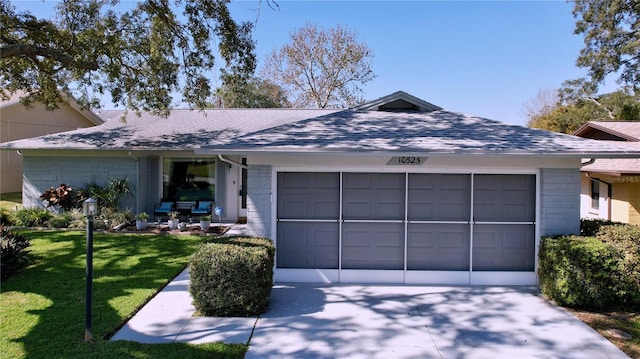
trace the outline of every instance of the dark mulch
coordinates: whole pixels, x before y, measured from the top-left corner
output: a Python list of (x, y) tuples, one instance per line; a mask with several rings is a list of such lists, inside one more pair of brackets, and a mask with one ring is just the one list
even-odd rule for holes
[(137, 230), (135, 224), (124, 226), (116, 232), (137, 233), (164, 234), (181, 235), (221, 235), (225, 233), (229, 230), (230, 226), (211, 225), (208, 230), (202, 230), (199, 224), (193, 223), (195, 224), (188, 224), (184, 230), (176, 229), (170, 230), (167, 224), (149, 224), (144, 230)]

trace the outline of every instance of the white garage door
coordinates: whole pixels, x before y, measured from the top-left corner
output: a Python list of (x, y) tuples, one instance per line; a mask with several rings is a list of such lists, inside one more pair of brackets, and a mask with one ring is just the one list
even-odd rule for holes
[(535, 284), (535, 211), (536, 185), (535, 174), (433, 174), (411, 173), (347, 173), (278, 172), (277, 197), (276, 280), (283, 281), (454, 284)]

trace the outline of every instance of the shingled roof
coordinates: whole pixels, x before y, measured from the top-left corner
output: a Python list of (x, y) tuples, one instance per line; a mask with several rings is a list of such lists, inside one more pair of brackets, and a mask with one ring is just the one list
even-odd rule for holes
[(640, 122), (610, 121), (590, 121), (584, 125), (574, 133), (575, 135), (588, 138), (615, 138), (615, 141), (607, 141), (601, 140), (601, 142), (607, 142), (613, 145), (626, 147), (631, 151), (635, 151), (639, 154), (634, 158), (625, 158), (599, 159), (588, 165), (582, 167), (582, 172), (605, 174), (616, 176), (636, 175), (640, 174)]
[(574, 136), (597, 139), (603, 139), (599, 137), (612, 140), (622, 141), (640, 141), (640, 122), (636, 121), (589, 121), (574, 132)]
[(121, 114), (112, 113), (113, 117), (100, 126), (3, 144), (4, 148), (20, 149), (137, 150), (193, 150), (198, 153), (294, 152), (316, 153), (325, 152), (389, 152), (418, 153), (430, 155), (467, 154), (539, 156), (601, 157), (637, 155), (637, 151), (607, 143), (514, 125), (444, 110), (439, 107), (402, 92), (397, 92), (353, 109), (343, 110), (253, 109), (172, 110), (167, 119), (144, 113), (139, 117), (129, 114), (125, 122), (121, 121)]
[(202, 111), (194, 110), (171, 110), (169, 116), (165, 118), (147, 113), (143, 113), (139, 116), (121, 111), (106, 112), (103, 117), (110, 117), (105, 123), (99, 126), (6, 143), (3, 147), (22, 150), (35, 149), (70, 149), (89, 150), (93, 149), (110, 150), (191, 150), (205, 146), (211, 146), (227, 143), (240, 136), (253, 132), (308, 118), (335, 112), (336, 110), (257, 109), (256, 109), (211, 109)]

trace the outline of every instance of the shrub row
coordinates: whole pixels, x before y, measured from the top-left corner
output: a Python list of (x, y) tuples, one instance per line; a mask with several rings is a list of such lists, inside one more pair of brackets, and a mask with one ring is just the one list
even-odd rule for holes
[[(59, 213), (55, 213), (43, 208), (26, 208), (16, 211), (11, 211), (4, 209), (0, 209), (0, 224), (7, 226), (32, 227), (67, 228), (82, 229), (86, 227), (86, 218), (80, 209), (74, 209)], [(130, 211), (118, 211), (104, 207), (94, 221), (94, 228), (99, 229), (110, 229), (120, 224), (133, 222), (133, 216)]]
[(266, 311), (272, 286), (275, 249), (271, 240), (263, 238), (232, 237), (234, 238), (218, 238), (201, 246), (192, 256), (190, 260), (190, 292), (193, 297), (194, 306), (202, 314), (209, 316), (248, 316), (261, 314)]
[(0, 268), (2, 281), (18, 271), (29, 262), (28, 255), (29, 251), (25, 250), (30, 246), (30, 242), (28, 238), (15, 231), (1, 225), (0, 226), (0, 235), (1, 239), (0, 254)]
[(608, 220), (598, 219), (581, 219), (580, 226), (580, 236), (587, 236), (591, 237), (596, 235), (600, 230), (603, 227), (615, 225), (623, 225), (619, 222), (613, 222)]
[(628, 225), (608, 225), (600, 228), (595, 237), (579, 237), (575, 236), (552, 238), (545, 238), (541, 241), (539, 267), (540, 286), (543, 293), (561, 305), (594, 309), (617, 307), (640, 307), (640, 228)]

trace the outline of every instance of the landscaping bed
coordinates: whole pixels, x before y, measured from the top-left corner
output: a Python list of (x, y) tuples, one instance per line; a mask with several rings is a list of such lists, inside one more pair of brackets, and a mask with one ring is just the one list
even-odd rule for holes
[(602, 312), (573, 309), (569, 309), (575, 316), (595, 330), (614, 344), (632, 358), (640, 358), (640, 313), (636, 312), (614, 311), (615, 312), (602, 311)]
[(180, 229), (170, 229), (168, 225), (154, 224), (149, 224), (145, 229), (136, 229), (135, 224), (127, 225), (117, 230), (110, 230), (111, 232), (130, 233), (166, 234), (179, 235), (208, 235), (217, 236), (225, 234), (230, 228), (230, 226), (212, 226), (206, 230), (202, 230), (198, 224), (194, 223), (195, 224), (187, 224), (186, 228), (182, 230)]

